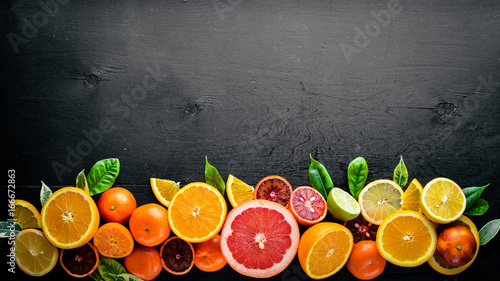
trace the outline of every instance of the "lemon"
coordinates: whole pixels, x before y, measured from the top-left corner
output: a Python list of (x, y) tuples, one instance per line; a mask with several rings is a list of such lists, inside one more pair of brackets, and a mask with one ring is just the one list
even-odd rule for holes
[(456, 220), (464, 213), (466, 206), (466, 197), (459, 185), (450, 179), (439, 177), (441, 178), (436, 178), (427, 183), (423, 190), (421, 198), (421, 204), (422, 210), (426, 217), (432, 221), (437, 223), (444, 224), (452, 222)]
[(21, 270), (32, 276), (41, 276), (46, 274), (52, 270), (56, 264), (58, 259), (58, 251), (56, 247), (49, 242), (41, 231), (36, 229), (25, 229), (16, 236), (15, 245), (15, 255), (16, 263)]
[(423, 191), (423, 187), (422, 186), (417, 179), (413, 179), (413, 180), (408, 187), (404, 192), (403, 197), (403, 202), (402, 209), (407, 210), (411, 210), (415, 211), (420, 212), (420, 201), (421, 195)]
[(385, 218), (394, 213), (402, 209), (402, 203), (403, 191), (400, 186), (393, 181), (384, 179), (382, 179), (370, 183), (363, 188), (359, 195), (358, 201), (361, 208), (361, 215), (369, 222), (378, 225), (380, 225)]

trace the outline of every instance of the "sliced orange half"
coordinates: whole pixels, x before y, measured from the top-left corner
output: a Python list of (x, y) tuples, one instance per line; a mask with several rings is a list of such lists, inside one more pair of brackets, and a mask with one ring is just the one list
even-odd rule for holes
[(421, 204), (422, 210), (426, 217), (432, 221), (437, 223), (444, 224), (452, 222), (456, 220), (464, 213), (466, 205), (466, 198), (460, 186), (450, 179), (444, 178), (435, 178), (425, 185), (421, 198)]
[(20, 224), (23, 229), (34, 228), (41, 228), (40, 223), (40, 212), (30, 203), (24, 200), (16, 199), (14, 204), (15, 208), (13, 220)]

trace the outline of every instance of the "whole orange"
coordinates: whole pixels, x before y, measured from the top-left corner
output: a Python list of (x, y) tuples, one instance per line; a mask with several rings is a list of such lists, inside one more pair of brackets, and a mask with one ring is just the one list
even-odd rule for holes
[(469, 229), (463, 226), (453, 226), (447, 228), (440, 233), (437, 243), (437, 251), (442, 260), (448, 264), (455, 267), (461, 266), (467, 264), (475, 255), (477, 245), (475, 237)]
[(225, 266), (227, 262), (222, 253), (220, 246), (220, 241), (221, 237), (218, 233), (209, 240), (199, 243), (194, 244), (195, 256), (194, 263), (197, 268), (203, 271), (209, 272), (213, 272), (221, 269)]
[(386, 261), (380, 254), (378, 250), (376, 242), (371, 240), (364, 240), (358, 242), (354, 244), (350, 257), (346, 264), (349, 271), (357, 278), (361, 280), (370, 280), (380, 275), (384, 270), (386, 265)]
[(136, 200), (133, 194), (128, 190), (124, 188), (118, 187), (112, 187), (101, 194), (101, 195), (97, 203), (97, 205), (101, 218), (108, 222), (117, 222), (122, 224), (126, 223), (137, 206)]
[(168, 238), (171, 230), (168, 221), (168, 212), (166, 208), (156, 203), (150, 203), (137, 207), (133, 212), (129, 221), (129, 228), (135, 240), (142, 245), (151, 247), (159, 245)]
[(142, 245), (136, 244), (131, 254), (124, 259), (124, 265), (128, 273), (130, 273), (144, 280), (152, 280), (160, 274), (163, 267), (162, 266), (161, 259), (157, 247), (147, 247)]

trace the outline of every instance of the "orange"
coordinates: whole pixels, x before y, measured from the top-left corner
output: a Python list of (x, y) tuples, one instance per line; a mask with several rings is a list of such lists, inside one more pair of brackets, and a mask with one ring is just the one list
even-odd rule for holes
[(176, 236), (171, 237), (164, 242), (160, 248), (160, 255), (163, 267), (166, 271), (175, 275), (182, 275), (188, 273), (192, 268), (194, 264), (194, 260), (195, 252), (192, 244)]
[(99, 212), (95, 203), (91, 196), (83, 190), (75, 187), (65, 187), (56, 191), (50, 196), (42, 207), (41, 216), (41, 223), (43, 231), (48, 240), (58, 248), (67, 249), (80, 247), (90, 241), (98, 229), (100, 219)]
[(217, 234), (211, 238), (211, 239), (194, 245), (195, 254), (194, 263), (197, 268), (203, 271), (208, 272), (213, 272), (221, 269), (225, 266), (227, 262), (223, 255), (221, 250), (220, 243), (221, 235)]
[(318, 191), (311, 187), (307, 186), (300, 186), (293, 191), (288, 206), (289, 211), (291, 212), (299, 224), (304, 225), (312, 225), (317, 223), (323, 220), (326, 216), (328, 210), (327, 207), (327, 202), (323, 196)]
[(224, 222), (227, 212), (227, 206), (224, 198), (218, 190), (210, 185), (200, 182), (195, 182), (186, 185), (176, 193), (170, 203), (168, 215), (168, 221), (173, 232), (182, 239), (189, 242), (196, 243), (207, 241), (220, 231)]
[(100, 197), (97, 204), (101, 218), (108, 222), (117, 222), (122, 224), (126, 223), (134, 210), (137, 206), (136, 200), (133, 194), (128, 190), (124, 188), (118, 187), (114, 187), (105, 191)]
[(226, 185), (226, 192), (230, 203), (233, 208), (243, 203), (254, 199), (254, 188), (237, 178), (230, 174), (228, 177)]
[(32, 276), (41, 276), (46, 274), (54, 268), (58, 259), (58, 251), (56, 247), (49, 242), (41, 231), (37, 229), (25, 229), (17, 234), (15, 241), (15, 261), (18, 267), (24, 272)]
[(271, 175), (266, 177), (265, 177), (259, 181), (254, 190), (254, 199), (262, 199), (274, 202), (282, 205), (286, 207), (288, 206), (292, 192), (293, 192), (292, 187), (288, 181), (284, 178), (280, 176), (276, 175)]
[(308, 276), (314, 279), (321, 279), (329, 277), (339, 271), (346, 263), (351, 253), (353, 246), (353, 237), (350, 231), (345, 227), (337, 223), (329, 222), (321, 222), (308, 228), (301, 236), (298, 251), (298, 257), (301, 267)]
[(171, 231), (168, 220), (168, 212), (166, 208), (156, 203), (149, 203), (136, 208), (132, 214), (129, 221), (129, 227), (133, 237), (139, 243), (145, 246), (150, 246), (148, 247), (157, 246), (167, 239)]
[(16, 199), (14, 205), (15, 209), (13, 219), (21, 225), (22, 229), (35, 228), (41, 228), (40, 215), (39, 211), (30, 203), (24, 200)]
[(404, 267), (412, 267), (420, 265), (429, 259), (433, 254), (436, 248), (437, 240), (436, 232), (430, 221), (421, 213), (409, 210), (404, 210), (392, 214), (385, 219), (379, 227), (376, 238), (377, 247), (381, 255), (388, 261), (396, 265)]
[(99, 254), (97, 249), (89, 242), (84, 245), (80, 247), (72, 249), (61, 249), (60, 256), (60, 263), (63, 269), (71, 276), (79, 278), (87, 276), (93, 273), (97, 269), (99, 262)]
[(421, 198), (421, 204), (422, 210), (426, 217), (430, 220), (437, 223), (444, 224), (452, 222), (456, 220), (464, 213), (466, 206), (466, 198), (460, 186), (450, 179), (444, 178), (435, 178), (425, 185)]
[(150, 184), (154, 194), (157, 199), (160, 203), (166, 207), (170, 206), (170, 202), (173, 197), (178, 191), (180, 186), (179, 187), (180, 182), (175, 182), (171, 180), (154, 178), (150, 178)]
[(128, 256), (132, 251), (134, 247), (134, 240), (129, 230), (124, 226), (118, 223), (112, 222), (103, 225), (99, 228), (95, 235), (93, 239), (94, 244), (100, 254), (106, 257), (115, 258), (122, 258)]
[(456, 267), (465, 265), (472, 260), (475, 254), (477, 246), (478, 246), (476, 242), (475, 237), (471, 230), (463, 226), (450, 226), (441, 232), (438, 237), (437, 250), (443, 261), (452, 266)]
[(348, 260), (346, 266), (351, 273), (357, 278), (361, 280), (370, 280), (380, 275), (384, 270), (386, 265), (386, 261), (380, 254), (377, 248), (376, 242), (371, 240), (365, 240), (354, 244), (352, 251)]
[(151, 280), (157, 277), (161, 273), (162, 267), (161, 259), (157, 247), (148, 247), (138, 244), (134, 248), (131, 254), (124, 258), (124, 265), (128, 273), (132, 274), (144, 280)]

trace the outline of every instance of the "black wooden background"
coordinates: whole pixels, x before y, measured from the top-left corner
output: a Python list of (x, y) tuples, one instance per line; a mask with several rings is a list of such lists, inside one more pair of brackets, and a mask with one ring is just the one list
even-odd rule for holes
[[(2, 1), (0, 5), (0, 45), (1, 185), (7, 187), (7, 170), (16, 169), (16, 198), (30, 201), (40, 209), (38, 194), (42, 180), (53, 189), (75, 184), (77, 172), (89, 169), (99, 159), (115, 157), (121, 160), (121, 171), (115, 185), (131, 189), (140, 204), (156, 201), (149, 187), (149, 177), (167, 178), (185, 183), (203, 180), (205, 155), (226, 180), (229, 173), (252, 185), (268, 174), (277, 174), (287, 178), (294, 187), (308, 184), (309, 154), (327, 167), (336, 186), (347, 187), (346, 171), (349, 162), (358, 156), (366, 157), (370, 171), (368, 181), (390, 177), (402, 154), (409, 170), (410, 180), (416, 178), (423, 184), (438, 176), (449, 177), (463, 187), (491, 184), (484, 194), (491, 206), (484, 216), (471, 218), (479, 228), (492, 219), (500, 217), (500, 1), (391, 1), (243, 1), (239, 0), (111, 1), (28, 0), (23, 1)], [(492, 279), (500, 266), (498, 255), (500, 239), (496, 238), (480, 249), (476, 262), (461, 275), (448, 277), (434, 272), (427, 264), (414, 268), (401, 268), (388, 264), (379, 280), (449, 280)], [(227, 266), (217, 273), (203, 273), (195, 268), (185, 276), (172, 276), (164, 270), (158, 279), (217, 280), (247, 280)], [(272, 280), (306, 280), (298, 261), (294, 260), (290, 266)], [(52, 280), (67, 277), (58, 264), (51, 274), (37, 280)], [(0, 211), (2, 221), (7, 218), (7, 191), (4, 187)], [(355, 280), (344, 268), (330, 279)], [(18, 269), (15, 274), (5, 273), (9, 280), (29, 278)], [(2, 261), (7, 258), (6, 240), (2, 238)]]

